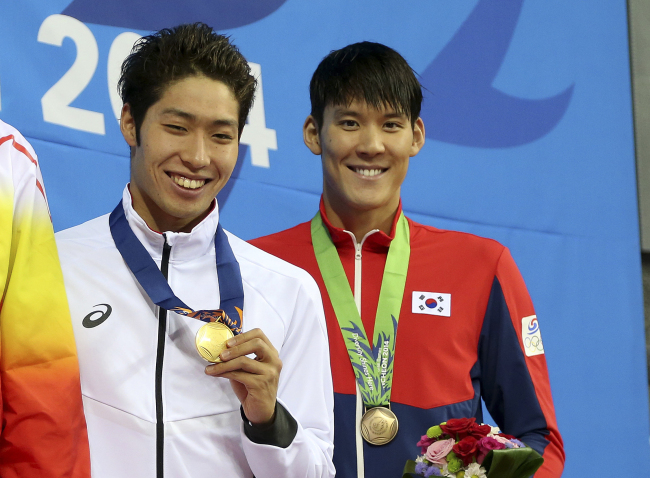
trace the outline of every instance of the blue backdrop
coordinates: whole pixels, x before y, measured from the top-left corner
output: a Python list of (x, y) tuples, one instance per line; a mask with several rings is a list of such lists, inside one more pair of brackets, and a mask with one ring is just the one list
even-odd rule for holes
[(55, 227), (58, 231), (112, 210), (128, 177), (128, 152), (115, 119), (120, 106), (115, 90), (119, 66), (136, 38), (152, 30), (189, 21), (203, 21), (231, 36), (262, 79), (262, 88), (242, 141), (235, 177), (220, 196), (224, 227), (246, 239), (277, 231), (309, 219), (317, 208), (321, 186), (320, 161), (302, 145), (301, 126), (309, 111), (308, 82), (319, 60), (331, 50), (362, 39), (382, 42), (401, 52), (420, 75), (427, 92), (422, 112), (428, 143), (413, 161), (402, 192), (406, 214), (419, 222), (495, 238), (509, 247), (526, 280), (541, 324), (558, 421), (567, 449), (566, 477), (604, 474), (597, 443), (618, 441), (616, 460), (607, 459), (605, 469), (650, 469), (649, 431), (636, 187), (629, 70), (626, 1), (570, 2), (559, 0), (459, 0), (452, 2), (413, 0), (409, 2), (330, 0), (194, 0), (190, 1), (152, 0), (24, 0), (4, 4), (0, 27), (0, 118), (23, 131), (40, 157)]

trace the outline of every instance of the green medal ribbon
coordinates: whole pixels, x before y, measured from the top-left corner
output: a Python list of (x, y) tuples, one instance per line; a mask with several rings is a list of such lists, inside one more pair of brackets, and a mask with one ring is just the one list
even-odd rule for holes
[(410, 240), (408, 223), (402, 212), (397, 223), (395, 238), (391, 241), (383, 275), (374, 328), (373, 347), (369, 344), (362, 321), (337, 250), (318, 212), (311, 221), (311, 234), (315, 255), (341, 330), (364, 404), (369, 408), (389, 405), (392, 383), (395, 342), (400, 310), (404, 293), (410, 253)]

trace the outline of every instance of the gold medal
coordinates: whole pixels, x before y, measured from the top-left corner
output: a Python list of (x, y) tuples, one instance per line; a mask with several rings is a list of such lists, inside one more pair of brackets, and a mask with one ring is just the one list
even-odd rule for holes
[(234, 335), (229, 327), (219, 322), (209, 322), (201, 327), (198, 331), (195, 338), (195, 342), (197, 350), (200, 356), (209, 362), (216, 363), (221, 362), (219, 355), (226, 347), (226, 341)]
[(380, 406), (369, 409), (365, 412), (361, 420), (361, 433), (363, 438), (369, 443), (373, 445), (383, 445), (390, 442), (396, 435), (398, 431), (398, 421), (396, 415), (388, 408)]

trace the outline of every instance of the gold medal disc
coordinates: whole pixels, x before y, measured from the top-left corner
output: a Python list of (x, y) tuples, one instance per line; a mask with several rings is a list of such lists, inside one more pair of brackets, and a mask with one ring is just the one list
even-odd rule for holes
[(394, 439), (398, 431), (398, 421), (396, 415), (388, 408), (379, 406), (370, 409), (365, 412), (361, 420), (361, 433), (363, 438), (369, 443), (373, 445), (384, 445)]
[(219, 322), (211, 322), (202, 326), (198, 331), (195, 338), (195, 342), (197, 350), (200, 356), (209, 362), (216, 363), (221, 362), (219, 355), (226, 347), (226, 341), (234, 335), (230, 328)]

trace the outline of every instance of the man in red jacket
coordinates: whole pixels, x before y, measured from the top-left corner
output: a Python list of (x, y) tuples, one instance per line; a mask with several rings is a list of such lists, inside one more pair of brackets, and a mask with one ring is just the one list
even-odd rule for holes
[(400, 477), (405, 461), (418, 453), (416, 443), (427, 428), (451, 418), (475, 417), (482, 422), (481, 397), (496, 422), (505, 433), (516, 436), (543, 455), (546, 461), (535, 477), (560, 477), (564, 462), (563, 444), (557, 426), (537, 317), (522, 278), (507, 248), (495, 241), (460, 232), (448, 231), (415, 223), (403, 215), (399, 193), (411, 158), (419, 152), (425, 141), (424, 123), (419, 116), (422, 99), (421, 87), (408, 63), (395, 51), (381, 44), (362, 42), (330, 53), (319, 65), (310, 82), (311, 112), (302, 128), (306, 146), (323, 161), (323, 193), (319, 210), (313, 220), (282, 232), (254, 240), (253, 244), (310, 272), (319, 284), (326, 313), (335, 396), (335, 464), (338, 477)]

